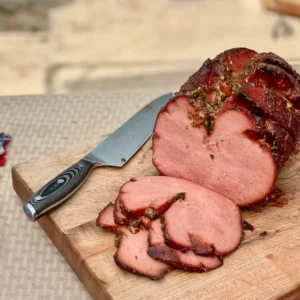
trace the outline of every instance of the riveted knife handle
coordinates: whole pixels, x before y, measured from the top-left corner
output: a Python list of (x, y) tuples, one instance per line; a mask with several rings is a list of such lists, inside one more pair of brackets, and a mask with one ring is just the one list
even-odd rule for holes
[(82, 184), (88, 176), (92, 170), (96, 163), (83, 159), (68, 168), (37, 191), (34, 195), (30, 197), (28, 201), (23, 205), (24, 212), (30, 221), (35, 221), (47, 211), (54, 207), (58, 205), (69, 198)]

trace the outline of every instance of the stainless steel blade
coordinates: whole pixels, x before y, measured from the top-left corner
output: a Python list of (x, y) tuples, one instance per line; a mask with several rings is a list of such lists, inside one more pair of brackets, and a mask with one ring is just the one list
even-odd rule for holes
[(139, 149), (148, 139), (152, 134), (157, 114), (162, 107), (173, 97), (173, 93), (168, 93), (154, 100), (139, 111), (118, 129), (108, 137), (86, 156), (95, 163), (99, 163), (111, 166), (122, 167)]

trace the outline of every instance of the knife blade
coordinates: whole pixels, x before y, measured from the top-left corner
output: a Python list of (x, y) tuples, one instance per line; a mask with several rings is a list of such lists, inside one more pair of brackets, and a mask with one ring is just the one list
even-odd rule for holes
[(110, 135), (94, 149), (78, 162), (68, 168), (46, 184), (30, 197), (23, 206), (23, 210), (30, 221), (35, 221), (49, 210), (53, 208), (66, 200), (79, 189), (94, 168), (108, 166), (122, 168), (149, 138), (152, 134), (153, 129), (157, 115), (160, 109), (173, 97), (173, 93), (168, 93), (157, 98), (140, 110), (118, 129)]

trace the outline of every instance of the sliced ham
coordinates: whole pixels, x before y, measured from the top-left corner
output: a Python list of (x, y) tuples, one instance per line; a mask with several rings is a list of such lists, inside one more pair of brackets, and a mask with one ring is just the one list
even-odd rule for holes
[(207, 59), (201, 68), (194, 74), (190, 77), (186, 83), (181, 86), (179, 94), (191, 95), (191, 93), (195, 93), (200, 87), (202, 88), (207, 97), (216, 98), (217, 95), (210, 94), (216, 91), (220, 91), (225, 94), (230, 93), (231, 87), (225, 82), (229, 77), (242, 71), (247, 64), (258, 54), (254, 51), (246, 48), (234, 48), (226, 51), (220, 54), (213, 60)]
[(114, 220), (113, 211), (114, 213), (114, 205), (111, 201), (107, 206), (105, 206), (103, 210), (100, 212), (98, 217), (96, 221), (96, 226), (106, 229), (106, 230), (115, 231), (119, 228), (118, 227), (115, 223)]
[(163, 219), (163, 226), (165, 243), (172, 248), (184, 251), (192, 250), (199, 255), (211, 255), (224, 256), (234, 251), (238, 246), (243, 236), (242, 222), (239, 208), (230, 200), (210, 190), (195, 184), (194, 183), (192, 188), (191, 184), (184, 200), (178, 200), (165, 212)]
[(250, 206), (268, 197), (272, 191), (278, 173), (298, 145), (300, 137), (300, 77), (285, 60), (272, 53), (260, 53), (244, 48), (236, 48), (225, 51), (213, 59), (206, 60), (202, 67), (194, 74), (187, 81), (159, 113), (155, 124), (153, 138), (153, 163), (162, 176), (136, 177), (122, 186), (115, 204), (109, 203), (99, 215), (96, 225), (117, 233), (118, 249), (114, 257), (117, 264), (121, 267), (135, 273), (158, 279), (173, 268), (202, 272), (220, 267), (224, 256), (233, 252), (238, 247), (243, 236), (243, 229), (239, 206)]
[(120, 201), (118, 196), (114, 205), (113, 214), (114, 223), (117, 225), (124, 226), (128, 226), (129, 229), (133, 232), (139, 230), (140, 226), (146, 229), (150, 228), (151, 220), (145, 216), (141, 216), (137, 218), (130, 218), (124, 215), (120, 206)]
[(143, 275), (151, 278), (152, 279), (161, 279), (164, 275), (166, 273), (172, 269), (170, 265), (157, 260), (156, 260), (147, 254), (148, 244), (148, 230), (140, 230), (137, 234), (133, 234), (128, 230), (124, 230), (120, 242), (119, 247), (117, 251), (114, 256), (114, 260), (118, 266), (131, 272), (137, 274)]
[(147, 253), (152, 257), (157, 260), (170, 264), (176, 268), (185, 270), (189, 271), (202, 272), (215, 269), (222, 265), (222, 260), (215, 256), (203, 256), (197, 255), (192, 251), (190, 250), (184, 253), (178, 250), (173, 249), (169, 247), (164, 243), (164, 239), (161, 221), (159, 218), (151, 223), (148, 240), (149, 246)]
[[(148, 244), (148, 236), (149, 232), (145, 229), (141, 229), (134, 234), (125, 226), (119, 226), (114, 223), (114, 203), (109, 203), (99, 214), (96, 223), (97, 226), (110, 231), (114, 231), (116, 233), (115, 244), (118, 248), (118, 249), (114, 256), (115, 261), (118, 266), (131, 272), (149, 277), (153, 279), (158, 279), (162, 278), (164, 274), (172, 269), (171, 265), (154, 259), (147, 254)], [(141, 218), (141, 221), (144, 226), (150, 227), (149, 220), (146, 218)]]
[(151, 219), (159, 218), (170, 206), (175, 200), (185, 197), (182, 190), (185, 186), (185, 182), (177, 180), (176, 178), (152, 176), (145, 176), (143, 177), (137, 177), (132, 179), (121, 187), (118, 198), (123, 209), (127, 216), (136, 219), (142, 216), (146, 216)]

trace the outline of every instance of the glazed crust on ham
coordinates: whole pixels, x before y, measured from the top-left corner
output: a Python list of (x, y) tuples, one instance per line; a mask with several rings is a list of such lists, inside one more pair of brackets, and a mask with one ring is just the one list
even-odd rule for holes
[(182, 252), (178, 250), (173, 249), (169, 247), (164, 243), (164, 239), (161, 221), (162, 220), (158, 219), (152, 222), (149, 231), (149, 235), (148, 239), (149, 247), (147, 251), (148, 254), (155, 259), (170, 264), (176, 268), (185, 270), (190, 271), (199, 272), (203, 272), (215, 269), (222, 266), (222, 260), (215, 256), (203, 256), (197, 255), (192, 251)]
[(153, 139), (153, 163), (159, 172), (164, 175), (190, 180), (209, 188), (227, 197), (240, 206), (248, 206), (263, 200), (272, 190), (276, 176), (293, 151), (299, 139), (300, 125), (298, 106), (300, 107), (300, 92), (299, 75), (282, 59), (272, 53), (257, 54), (255, 51), (243, 48), (227, 50), (212, 60), (207, 60), (201, 68), (184, 84), (176, 95), (159, 113), (155, 125)]
[[(259, 116), (264, 116), (276, 122), (284, 129), (290, 134), (294, 141), (299, 140), (300, 130), (300, 112), (292, 106), (288, 103), (286, 99), (272, 91), (261, 88), (252, 83), (247, 83), (240, 88), (235, 98), (235, 102), (246, 107), (255, 114)], [(288, 109), (286, 108), (290, 105)]]

